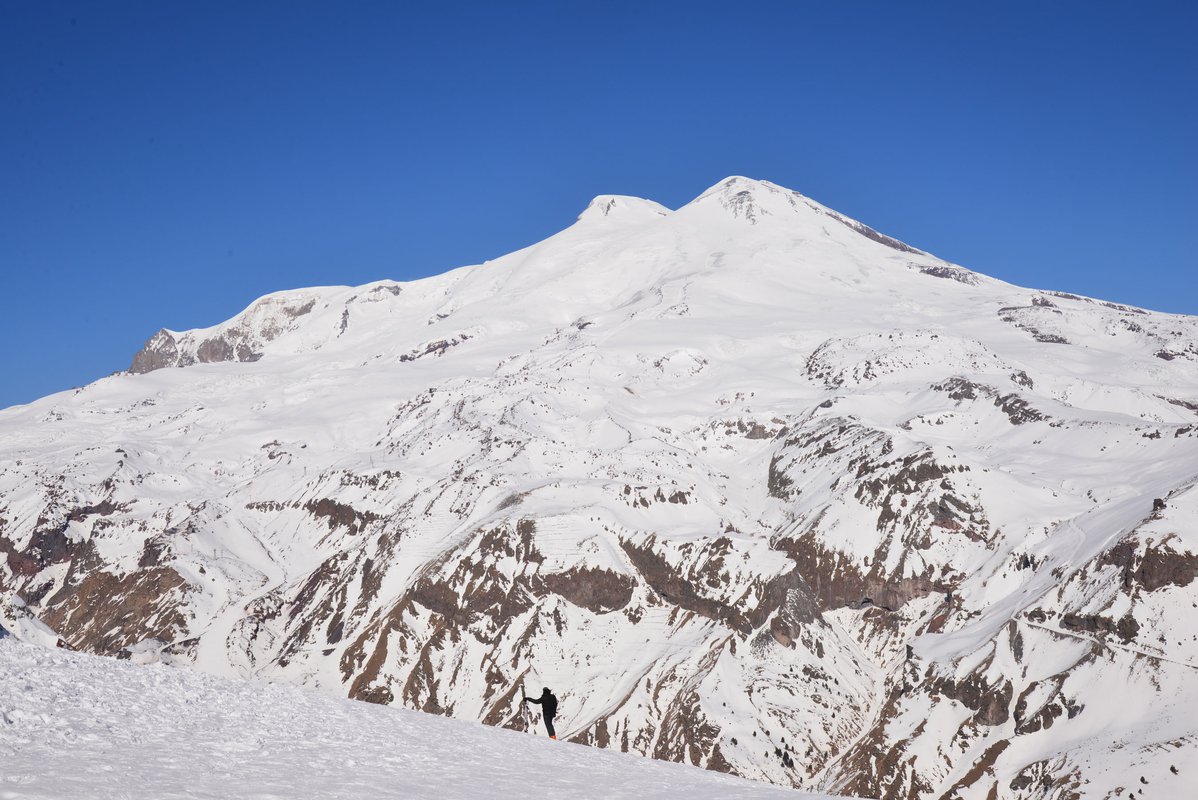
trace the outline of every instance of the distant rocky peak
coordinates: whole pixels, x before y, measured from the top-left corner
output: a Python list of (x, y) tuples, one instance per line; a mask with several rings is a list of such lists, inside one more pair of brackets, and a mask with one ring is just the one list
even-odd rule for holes
[(687, 207), (708, 207), (713, 203), (717, 204), (734, 217), (743, 219), (751, 224), (757, 224), (761, 217), (775, 214), (780, 209), (778, 202), (780, 197), (790, 191), (771, 183), (740, 176), (730, 176), (711, 187), (690, 203)]
[(770, 182), (739, 176), (730, 176), (711, 187), (684, 208), (689, 209), (707, 209), (715, 206), (734, 218), (756, 225), (766, 219), (771, 219), (777, 224), (787, 226), (799, 225), (813, 231), (825, 229), (825, 220), (830, 219), (872, 241), (900, 252), (919, 254), (923, 252), (823, 205), (798, 192)]
[(263, 296), (229, 321), (213, 327), (179, 333), (163, 329), (152, 336), (135, 356), (129, 371), (135, 373), (143, 373), (167, 367), (180, 367), (200, 363), (231, 361), (246, 362), (255, 361), (262, 357), (261, 347), (294, 327), (298, 319), (311, 313), (316, 303), (318, 293), (312, 290), (294, 290)]
[(602, 220), (645, 221), (667, 216), (671, 213), (670, 209), (654, 201), (630, 196), (616, 195), (600, 195), (595, 197), (578, 217), (579, 222), (586, 222)]
[(798, 192), (770, 182), (739, 176), (730, 176), (706, 190), (683, 208), (708, 213), (712, 208), (739, 220), (755, 225), (769, 218), (776, 224), (789, 226), (797, 223), (811, 225), (822, 225), (821, 217), (829, 215), (840, 216)]

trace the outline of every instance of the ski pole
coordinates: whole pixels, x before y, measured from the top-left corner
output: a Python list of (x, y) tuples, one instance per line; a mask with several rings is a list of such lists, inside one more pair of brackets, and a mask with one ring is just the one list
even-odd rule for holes
[(527, 704), (526, 700), (527, 696), (524, 679), (522, 677), (521, 684), (521, 691), (522, 695), (521, 700), (522, 716), (526, 725), (526, 732), (532, 732), (533, 728), (531, 717), (531, 711), (527, 708)]

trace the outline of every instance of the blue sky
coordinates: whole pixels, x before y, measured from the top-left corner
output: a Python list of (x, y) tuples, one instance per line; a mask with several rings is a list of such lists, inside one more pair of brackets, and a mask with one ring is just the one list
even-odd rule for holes
[(221, 322), (264, 293), (301, 286), (415, 278), (500, 255), (560, 230), (598, 193), (633, 194), (678, 207), (727, 174), (743, 174), (780, 183), (935, 254), (1015, 283), (1081, 293), (1171, 312), (1198, 314), (1198, 49), (1193, 46), (1197, 4), (1140, 2), (836, 3), (614, 2), (602, 3), (4, 3), (0, 18), (0, 407), (79, 385), (126, 366), (141, 343), (159, 328), (185, 329)]

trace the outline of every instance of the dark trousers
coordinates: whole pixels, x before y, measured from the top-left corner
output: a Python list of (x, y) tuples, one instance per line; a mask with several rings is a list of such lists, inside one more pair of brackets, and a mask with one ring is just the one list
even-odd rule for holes
[(553, 723), (553, 718), (549, 717), (545, 717), (544, 720), (547, 730), (549, 737), (555, 737), (556, 735)]

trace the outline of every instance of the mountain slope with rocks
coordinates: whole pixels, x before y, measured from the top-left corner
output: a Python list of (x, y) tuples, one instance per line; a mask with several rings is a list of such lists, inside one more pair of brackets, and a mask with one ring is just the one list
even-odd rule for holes
[(125, 373), (0, 414), (0, 623), (20, 635), (95, 653), (309, 686), (329, 693), (522, 729), (521, 687), (552, 686), (561, 700), (558, 729), (570, 739), (787, 785), (874, 797), (1030, 798), (1192, 796), (1198, 783), (1198, 725), (1185, 713), (1198, 705), (1198, 319), (1007, 284), (941, 260), (772, 183), (730, 177), (676, 211), (636, 198), (600, 196), (561, 234), (501, 258), (420, 281), (297, 290), (263, 297), (234, 319), (204, 330), (156, 333)]

